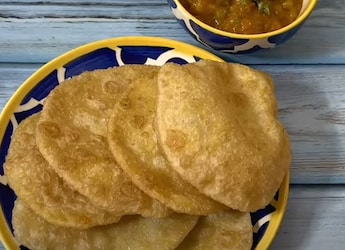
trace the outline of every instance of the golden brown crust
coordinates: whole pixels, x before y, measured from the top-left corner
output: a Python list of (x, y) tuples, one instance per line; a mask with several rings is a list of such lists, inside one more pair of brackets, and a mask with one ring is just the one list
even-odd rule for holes
[(40, 115), (33, 115), (21, 123), (14, 132), (4, 168), (5, 173), (11, 187), (15, 192), (17, 196), (39, 215), (51, 223), (61, 226), (83, 229), (98, 225), (114, 223), (120, 220), (119, 214), (114, 214), (100, 209), (92, 205), (87, 198), (72, 189), (58, 176), (41, 155), (36, 145), (35, 134), (36, 126)]
[(266, 74), (242, 65), (207, 61), (203, 61), (183, 66), (172, 64), (166, 64), (161, 68), (158, 79), (159, 87), (157, 106), (157, 128), (159, 141), (164, 152), (171, 165), (184, 179), (192, 184), (202, 192), (234, 209), (245, 211), (255, 211), (266, 206), (274, 196), (290, 166), (291, 155), (289, 139), (286, 131), (277, 119), (277, 102), (274, 94), (273, 83), (270, 77)]
[(24, 245), (30, 249), (43, 250), (49, 249), (66, 250), (86, 250), (109, 249), (123, 250), (134, 249), (139, 250), (152, 249), (171, 250), (175, 249), (186, 236), (190, 232), (197, 222), (198, 217), (194, 216), (179, 214), (174, 214), (164, 218), (144, 218), (140, 216), (124, 216), (118, 223), (105, 226), (99, 226), (84, 230), (79, 230), (55, 226), (45, 221), (35, 214), (19, 200), (17, 200), (14, 208), (12, 221), (15, 237), (18, 243)]
[(199, 218), (198, 223), (179, 246), (176, 250), (250, 250), (253, 242), (253, 228), (251, 222), (251, 218), (249, 213), (244, 213), (230, 209), (229, 211), (216, 214), (213, 214)]
[(130, 91), (121, 98), (127, 102), (125, 109), (122, 105), (116, 104), (109, 122), (108, 140), (110, 148), (117, 162), (128, 175), (136, 185), (149, 195), (160, 201), (177, 212), (199, 215), (204, 215), (217, 212), (226, 209), (226, 207), (203, 194), (190, 184), (184, 181), (168, 163), (157, 144), (157, 140), (153, 125), (155, 115), (157, 91), (157, 77), (151, 81), (139, 81), (131, 85)]
[(107, 210), (124, 214), (134, 214), (138, 213), (144, 216), (165, 216), (172, 212), (159, 202), (149, 197), (136, 187), (116, 163), (109, 149), (106, 137), (107, 133), (107, 122), (113, 108), (118, 101), (120, 96), (126, 91), (132, 82), (142, 78), (149, 79), (159, 70), (155, 66), (128, 65), (106, 70), (99, 70), (91, 72), (86, 72), (62, 83), (51, 92), (47, 98), (37, 128), (37, 144), (43, 156), (60, 176), (72, 187), (85, 196), (95, 205)]

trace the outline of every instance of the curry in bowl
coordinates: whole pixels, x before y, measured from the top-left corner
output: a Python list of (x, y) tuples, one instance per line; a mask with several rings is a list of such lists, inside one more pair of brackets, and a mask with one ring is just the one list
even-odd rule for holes
[(302, 5), (303, 0), (223, 0), (180, 0), (181, 4), (194, 16), (201, 21), (213, 27), (226, 32), (241, 34), (257, 34), (270, 32), (286, 26), (293, 22), (299, 15)]

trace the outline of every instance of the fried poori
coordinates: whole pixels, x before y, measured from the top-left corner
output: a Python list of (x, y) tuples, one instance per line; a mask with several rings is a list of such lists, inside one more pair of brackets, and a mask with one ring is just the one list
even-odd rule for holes
[(124, 107), (120, 103), (116, 104), (109, 122), (108, 133), (108, 140), (110, 148), (119, 166), (125, 171), (135, 184), (148, 194), (178, 212), (196, 215), (204, 215), (217, 212), (226, 209), (226, 207), (201, 193), (193, 186), (183, 180), (169, 164), (158, 147), (156, 135), (153, 126), (156, 106), (157, 88), (157, 78), (153, 81), (137, 81), (131, 85), (130, 91), (121, 97), (128, 104)]
[(36, 145), (35, 133), (39, 115), (37, 114), (27, 118), (18, 126), (13, 135), (4, 167), (4, 170), (11, 188), (15, 191), (16, 195), (34, 211), (43, 218), (53, 224), (61, 226), (83, 229), (98, 225), (110, 224), (119, 221), (121, 217), (117, 213), (115, 214), (100, 209), (92, 205), (87, 198), (72, 189), (58, 176), (41, 155)]
[(162, 66), (158, 76), (158, 93), (156, 121), (159, 142), (171, 166), (187, 181), (194, 185), (200, 191), (231, 208), (243, 211), (255, 211), (266, 206), (274, 196), (290, 166), (291, 158), (290, 144), (287, 132), (278, 120), (277, 115), (278, 108), (272, 79), (266, 74), (243, 65), (208, 61), (199, 62), (182, 66), (170, 63)]
[[(117, 164), (114, 159), (109, 149), (107, 141), (107, 121), (120, 96), (124, 93), (133, 82), (140, 81), (150, 81), (156, 77), (159, 67), (143, 65), (127, 65), (110, 69), (87, 72), (63, 82), (50, 93), (45, 102), (37, 128), (37, 146), (44, 157), (54, 169), (71, 187), (87, 197), (94, 205), (107, 210), (124, 214), (140, 214), (144, 216), (165, 216), (172, 212), (166, 206), (150, 197), (137, 188)], [(120, 104), (124, 106), (128, 105), (124, 99)]]
[(197, 224), (176, 250), (250, 250), (253, 242), (253, 232), (250, 215), (249, 213), (245, 213), (233, 210), (228, 210), (230, 211), (200, 217)]
[(64, 250), (82, 249), (85, 250), (90, 249), (94, 250), (101, 249), (107, 249), (126, 250), (130, 249), (143, 250), (155, 249), (166, 250), (170, 250), (175, 249), (192, 229), (197, 222), (198, 217), (189, 215), (176, 214), (163, 218), (144, 218), (140, 216), (124, 216), (118, 223), (105, 226), (99, 226), (84, 230), (78, 230), (55, 226), (47, 222), (35, 214), (21, 201), (17, 200), (14, 206), (12, 223), (16, 240), (21, 244), (32, 249), (41, 250), (53, 249)]

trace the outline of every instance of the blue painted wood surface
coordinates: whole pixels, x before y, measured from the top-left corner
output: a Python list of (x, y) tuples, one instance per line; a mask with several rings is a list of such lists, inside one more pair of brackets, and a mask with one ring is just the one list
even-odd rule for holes
[[(86, 43), (97, 40), (111, 37), (135, 35), (150, 35), (163, 36), (201, 46), (184, 32), (176, 22), (165, 0), (137, 1), (130, 0), (120, 1), (101, 0), (97, 1), (66, 1), (0, 1), (0, 62), (46, 62), (66, 51)], [(344, 0), (334, 0), (330, 1), (320, 0), (316, 9), (298, 33), (286, 44), (267, 53), (259, 53), (249, 56), (232, 56), (226, 58), (244, 63), (257, 64), (340, 64), (345, 61), (345, 53), (343, 49), (345, 42), (345, 29)], [(30, 36), (26, 36), (27, 32), (30, 32)]]
[[(271, 74), (276, 83), (276, 91), (280, 106), (280, 117), (290, 133), (293, 147), (293, 162), (291, 168), (291, 194), (286, 217), (272, 249), (343, 249), (345, 242), (345, 184), (345, 27), (345, 0), (319, 0), (317, 8), (292, 40), (280, 47), (270, 51), (246, 56), (224, 56), (225, 59), (252, 65)], [(58, 55), (86, 43), (111, 37), (139, 35), (162, 36), (200, 46), (176, 22), (165, 0), (146, 0), (142, 1), (126, 0), (52, 0), (48, 1), (20, 0), (14, 1), (0, 0), (0, 111), (23, 81), (42, 65)]]

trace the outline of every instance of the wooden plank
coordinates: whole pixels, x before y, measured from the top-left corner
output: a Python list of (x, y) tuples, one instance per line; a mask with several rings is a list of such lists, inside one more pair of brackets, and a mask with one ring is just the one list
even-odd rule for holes
[(270, 250), (305, 250), (344, 249), (345, 241), (345, 211), (345, 185), (337, 186), (333, 185), (327, 186), (292, 186), (290, 192), (289, 202), (284, 220), (279, 232)]
[[(281, 120), (288, 130), (291, 137), (293, 153), (293, 160), (291, 168), (292, 175), (291, 179), (291, 183), (303, 183), (324, 184), (345, 183), (345, 114), (345, 97), (343, 94), (345, 91), (345, 85), (343, 84), (345, 77), (345, 68), (343, 65), (295, 66), (283, 66), (261, 65), (263, 66), (255, 66), (270, 73), (273, 77), (276, 83), (276, 91), (280, 106), (280, 114)], [(24, 80), (40, 66), (35, 64), (24, 65), (18, 64), (0, 64), (0, 110), (4, 107), (5, 103)]]
[[(138, 3), (132, 4), (126, 2), (121, 4), (104, 4), (100, 3), (96, 4), (85, 4), (81, 5), (66, 3), (47, 3), (41, 4), (39, 3), (22, 5), (14, 4), (0, 4), (1, 11), (0, 16), (3, 18), (17, 18), (21, 19), (44, 18), (68, 19), (69, 18), (95, 18), (118, 19), (171, 19), (170, 10), (166, 4), (161, 2), (159, 3), (140, 3), (142, 8), (138, 8)], [(125, 11), (127, 15), (124, 15)]]
[[(176, 23), (174, 20), (162, 21), (162, 25), (156, 25), (158, 20), (139, 20), (105, 19), (54, 19), (46, 18), (43, 23), (41, 19), (32, 19), (28, 20), (16, 19), (10, 19), (8, 23), (0, 22), (0, 28), (6, 36), (0, 36), (0, 62), (6, 62), (39, 63), (46, 62), (59, 55), (86, 43), (113, 37), (126, 36), (157, 36), (157, 34), (172, 34), (176, 28)], [(175, 36), (165, 36), (168, 38), (183, 40), (186, 34), (182, 31), (179, 35), (180, 39)], [(26, 33), (29, 29), (31, 33), (29, 37)]]
[(31, 74), (38, 69), (41, 65), (29, 64), (31, 65), (19, 64), (1, 64), (0, 62), (0, 111), (2, 110), (7, 102), (17, 89)]
[[(157, 0), (147, 1), (79, 1), (75, 0), (71, 2), (66, 1), (6, 1), (0, 3), (0, 28), (1, 32), (0, 39), (0, 62), (43, 63), (73, 48), (92, 41), (114, 37), (135, 35), (156, 36), (162, 36), (190, 43), (201, 47), (201, 45), (192, 39), (176, 22), (165, 1)], [(302, 28), (291, 41), (284, 45), (268, 52), (258, 53), (248, 56), (239, 55), (233, 56), (225, 56), (226, 59), (250, 64), (316, 64), (323, 63), (334, 64), (345, 63), (345, 52), (344, 48), (345, 40), (345, 7), (344, 0), (335, 0), (330, 4), (326, 1), (320, 1), (315, 11)], [(30, 37), (26, 34), (30, 30)]]
[[(55, 4), (55, 5), (59, 4), (64, 5), (123, 5), (138, 5), (138, 0), (43, 0), (45, 1), (39, 0), (2, 0), (0, 4), (12, 4), (18, 4), (20, 5), (25, 4), (30, 5), (34, 4), (41, 5), (50, 5)], [(145, 5), (166, 4), (166, 0), (140, 0), (140, 5)]]

